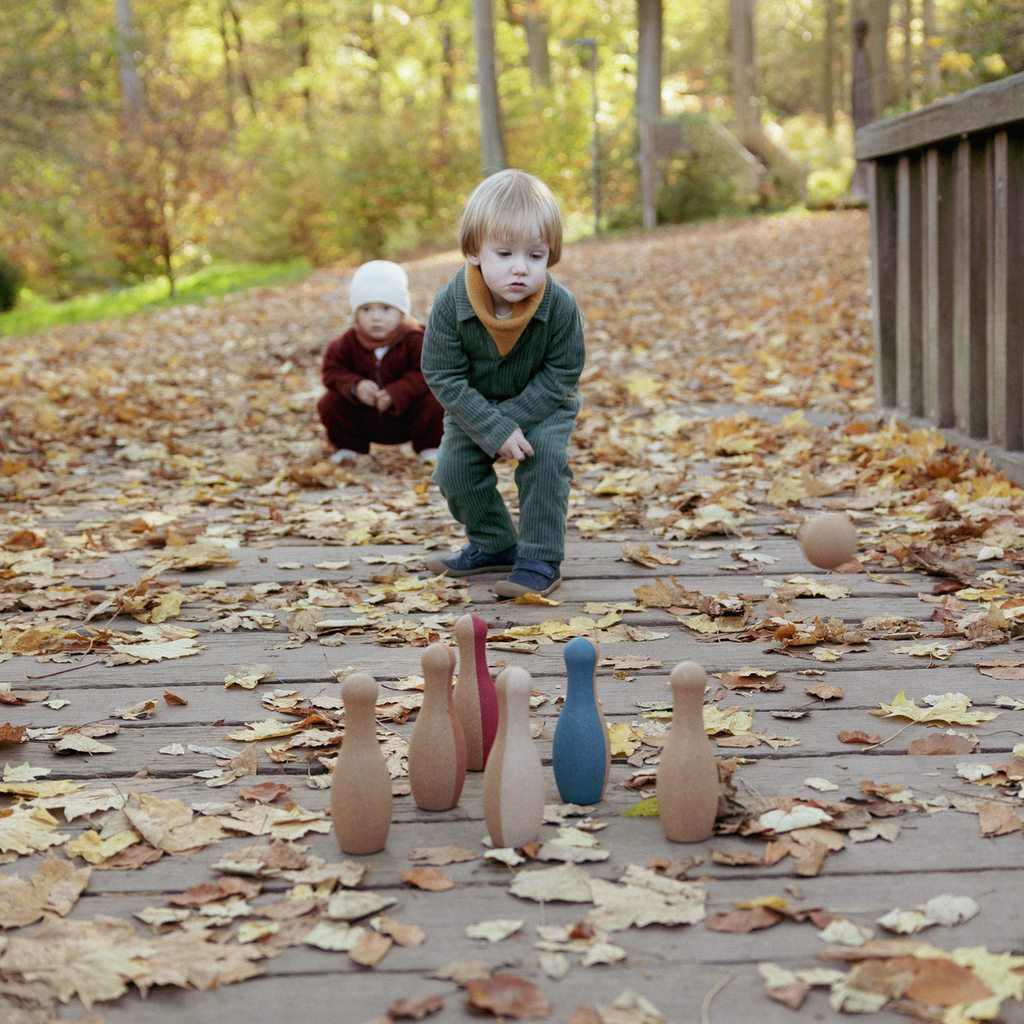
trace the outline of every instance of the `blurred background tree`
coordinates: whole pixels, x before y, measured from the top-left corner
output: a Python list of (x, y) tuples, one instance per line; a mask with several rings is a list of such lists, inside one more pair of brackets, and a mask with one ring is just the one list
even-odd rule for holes
[[(785, 207), (798, 193), (772, 165), (788, 160), (808, 171), (805, 200), (820, 207), (844, 202), (853, 166), (850, 109), (853, 20), (863, 18), (875, 116), (885, 116), (1024, 69), (1024, 0), (659, 0), (401, 0), (392, 4), (347, 0), (3, 0), (0, 16), (0, 258), (36, 293), (51, 298), (161, 277), (170, 282), (211, 262), (306, 259), (315, 266), (452, 247), (464, 198), (483, 175), (475, 10), (491, 9), (497, 112), (507, 165), (527, 168), (550, 184), (562, 203), (571, 239), (593, 231), (591, 81), (588, 51), (561, 41), (596, 38), (602, 231), (634, 227), (641, 223), (638, 103), (658, 107), (676, 130), (682, 147), (663, 155), (658, 165), (659, 218), (675, 220)], [(729, 129), (767, 166), (760, 186), (752, 189)], [(743, 12), (743, 67), (733, 65), (737, 25), (729, 10)], [(734, 105), (734, 71), (742, 71), (742, 117)], [(650, 34), (660, 12), (661, 45)]]

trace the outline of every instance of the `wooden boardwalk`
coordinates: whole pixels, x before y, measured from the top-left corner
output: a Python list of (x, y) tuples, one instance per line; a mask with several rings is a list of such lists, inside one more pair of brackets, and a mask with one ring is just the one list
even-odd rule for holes
[[(599, 668), (598, 690), (609, 720), (658, 730), (637, 704), (668, 700), (667, 673), (680, 660), (696, 660), (708, 670), (712, 700), (719, 688), (712, 674), (752, 667), (775, 670), (784, 690), (727, 692), (716, 704), (754, 711), (753, 731), (798, 740), (794, 745), (721, 748), (717, 754), (747, 758), (732, 778), (742, 798), (863, 799), (862, 782), (909, 786), (913, 799), (901, 816), (870, 819), (900, 825), (896, 839), (852, 842), (826, 858), (817, 876), (797, 875), (792, 856), (770, 866), (730, 866), (712, 861), (710, 850), (765, 856), (764, 838), (721, 834), (706, 844), (676, 845), (664, 840), (657, 818), (619, 816), (649, 792), (623, 786), (639, 767), (616, 759), (605, 799), (591, 813), (608, 827), (595, 834), (610, 859), (581, 866), (592, 876), (616, 881), (627, 865), (646, 867), (657, 858), (705, 857), (686, 877), (708, 891), (708, 917), (758, 897), (784, 896), (793, 908), (821, 908), (896, 939), (874, 923), (882, 915), (944, 893), (975, 898), (981, 913), (953, 929), (937, 927), (913, 937), (947, 949), (978, 946), (1020, 954), (1024, 927), (1024, 842), (1020, 833), (984, 839), (965, 798), (993, 798), (999, 791), (970, 785), (955, 775), (958, 762), (1005, 762), (1024, 731), (1022, 712), (1007, 710), (991, 723), (970, 729), (981, 745), (974, 755), (908, 756), (908, 743), (937, 731), (917, 724), (873, 750), (838, 741), (840, 730), (890, 735), (907, 723), (869, 714), (902, 691), (915, 698), (962, 690), (979, 710), (992, 710), (996, 696), (1023, 692), (1018, 684), (981, 675), (975, 663), (1020, 654), (1019, 644), (957, 652), (943, 662), (891, 652), (913, 641), (876, 635), (832, 664), (764, 638), (742, 643), (693, 633), (665, 608), (621, 613), (629, 627), (647, 627), (657, 639), (602, 644), (601, 656), (646, 656), (661, 667), (624, 671)], [(565, 1024), (576, 1007), (607, 1006), (628, 988), (648, 999), (671, 1024), (839, 1020), (826, 988), (814, 988), (798, 1013), (766, 997), (756, 964), (768, 961), (793, 970), (822, 966), (824, 944), (814, 923), (786, 920), (770, 929), (735, 935), (707, 929), (706, 922), (673, 928), (657, 924), (608, 934), (627, 956), (623, 962), (582, 967), (579, 954), (568, 954), (569, 972), (556, 981), (540, 970), (537, 926), (574, 923), (593, 909), (589, 904), (530, 901), (509, 893), (513, 870), (483, 859), (482, 775), (469, 774), (459, 807), (443, 813), (419, 812), (409, 795), (397, 796), (386, 851), (358, 860), (372, 865), (362, 885), (396, 900), (388, 914), (427, 933), (421, 946), (393, 947), (374, 969), (357, 966), (347, 954), (298, 945), (257, 963), (262, 975), (207, 991), (155, 987), (144, 1003), (135, 991), (92, 1008), (108, 1022), (364, 1024), (384, 1015), (394, 1000), (437, 992), (445, 1006), (429, 1020), (452, 1022), (474, 1019), (457, 984), (428, 976), (454, 961), (479, 961), (532, 981), (550, 997), (550, 1020)], [(113, 754), (58, 758), (43, 739), (3, 750), (7, 762), (52, 769), (52, 776), (188, 802), (238, 800), (237, 791), (259, 781), (292, 785), (288, 798), (315, 812), (328, 807), (328, 790), (308, 787), (306, 761), (275, 764), (261, 751), (258, 780), (248, 775), (210, 791), (192, 774), (215, 767), (215, 758), (193, 747), (243, 748), (224, 737), (249, 722), (285, 717), (261, 706), (261, 698), (276, 688), (337, 697), (340, 687), (328, 671), (351, 666), (371, 673), (384, 688), (419, 671), (419, 647), (381, 645), (373, 629), (330, 648), (311, 640), (291, 649), (273, 649), (288, 637), (281, 610), (277, 629), (210, 632), (204, 621), (171, 621), (198, 629), (201, 655), (134, 666), (93, 665), (43, 679), (30, 678), (66, 667), (19, 656), (0, 664), (0, 681), (19, 691), (46, 689), (71, 703), (59, 711), (31, 704), (3, 707), (0, 721), (36, 727), (106, 721), (115, 708), (134, 701), (155, 700), (152, 718), (121, 722)], [(570, 539), (557, 608), (494, 601), (488, 576), (472, 580), (469, 603), (443, 612), (482, 614), (493, 633), (550, 619), (567, 622), (589, 603), (633, 604), (636, 586), (670, 578), (702, 594), (771, 595), (764, 582), (798, 574), (847, 586), (850, 597), (793, 599), (794, 617), (836, 616), (852, 627), (883, 612), (924, 623), (924, 635), (941, 631), (918, 594), (931, 592), (937, 577), (890, 567), (879, 570), (909, 585), (873, 580), (866, 574), (827, 574), (808, 565), (774, 509), (766, 506), (742, 530), (773, 563), (739, 568), (727, 550), (710, 559), (688, 557), (712, 538), (654, 548), (656, 537), (629, 530), (629, 538), (681, 560), (655, 571), (621, 559), (622, 541)], [(214, 578), (231, 587), (315, 579), (359, 587), (386, 566), (364, 564), (363, 555), (423, 555), (419, 545), (339, 547), (286, 537), (278, 545), (234, 550), (237, 566), (171, 573), (188, 590)], [(89, 922), (99, 915), (123, 919), (198, 884), (217, 880), (211, 865), (231, 853), (269, 840), (240, 835), (135, 870), (95, 871), (69, 919)], [(560, 643), (527, 654), (493, 649), (490, 659), (525, 666), (548, 701), (534, 711), (551, 804), (559, 803), (550, 766), (551, 740), (565, 678)], [(410, 849), (451, 844), (473, 851), (478, 859), (444, 866), (456, 886), (445, 892), (420, 891), (402, 883)], [(234, 667), (255, 661), (272, 667), (273, 678), (254, 689), (224, 688), (224, 678)], [(500, 919), (522, 919), (520, 931), (495, 944), (465, 936), (468, 924)], [(93, 583), (71, 577), (70, 585), (117, 588), (138, 577), (138, 550), (110, 560), (118, 575)], [(342, 860), (333, 834), (309, 833), (296, 844), (332, 864)], [(293, 883), (269, 877), (253, 906), (277, 901)], [(44, 860), (39, 853), (4, 865), (3, 873), (29, 877)], [(842, 687), (843, 698), (825, 701), (806, 695), (803, 687), (822, 683)], [(87, 1010), (77, 998), (53, 1008), (53, 1019), (78, 1020)], [(0, 1014), (3, 1021), (46, 1020), (11, 1002)], [(1006, 999), (1000, 1020), (1024, 1021), (1022, 1004)], [(59, 830), (77, 838), (93, 823), (81, 816)], [(825, 778), (839, 789), (818, 794), (804, 782)], [(324, 560), (352, 563), (338, 572), (312, 568)], [(165, 688), (187, 698), (187, 705), (165, 705)], [(187, 749), (181, 757), (158, 753), (175, 742)], [(885, 1009), (870, 1019), (887, 1022), (905, 1018)], [(806, 710), (804, 718), (774, 718), (771, 712)], [(755, 603), (750, 623), (765, 618), (765, 603)], [(413, 720), (389, 726), (407, 739)], [(110, 626), (134, 630), (134, 621), (119, 617)], [(555, 825), (544, 825), (541, 840), (555, 837)], [(520, 872), (555, 867), (528, 862)], [(325, 610), (349, 618), (350, 608)]]

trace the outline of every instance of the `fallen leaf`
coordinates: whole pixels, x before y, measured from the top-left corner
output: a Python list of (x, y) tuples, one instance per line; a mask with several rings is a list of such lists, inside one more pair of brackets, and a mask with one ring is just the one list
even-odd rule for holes
[(486, 978), (467, 981), (464, 986), (467, 997), (467, 1007), (478, 1013), (488, 1013), (495, 1017), (532, 1020), (548, 1018), (550, 1011), (550, 1002), (546, 994), (535, 985), (517, 976), (499, 974)]
[(841, 699), (843, 696), (843, 691), (841, 687), (823, 684), (810, 687), (805, 687), (804, 691), (807, 695), (817, 697), (822, 700), (835, 699)]
[(978, 742), (976, 738), (961, 735), (937, 734), (932, 734), (913, 740), (908, 747), (907, 754), (912, 755), (934, 755), (967, 754), (973, 753), (977, 750)]
[(430, 866), (441, 866), (453, 863), (463, 862), (477, 859), (477, 854), (472, 851), (461, 848), (455, 845), (449, 845), (442, 847), (433, 847), (411, 848), (408, 855), (409, 859), (415, 861), (423, 861)]
[(390, 1020), (403, 1019), (409, 1019), (420, 1020), (443, 1009), (444, 1004), (441, 996), (435, 993), (431, 993), (419, 997), (402, 999), (393, 1002), (388, 1010), (387, 1016)]
[(516, 920), (501, 919), (476, 923), (465, 927), (465, 934), (470, 938), (485, 939), (492, 943), (503, 940), (521, 929), (524, 924), (524, 920)]
[(406, 870), (401, 872), (402, 881), (419, 889), (434, 892), (444, 891), (453, 888), (455, 884), (453, 879), (445, 873), (434, 867), (425, 867)]
[(291, 787), (281, 783), (265, 782), (238, 791), (238, 796), (242, 799), (267, 804), (274, 802), (280, 797), (291, 791)]
[(590, 884), (591, 878), (587, 872), (574, 864), (566, 864), (561, 866), (543, 870), (521, 871), (517, 873), (509, 888), (512, 895), (545, 903), (555, 901), (582, 903), (591, 903), (592, 899)]
[(708, 930), (738, 934), (743, 934), (771, 927), (783, 920), (783, 916), (764, 906), (748, 910), (737, 910), (716, 914), (707, 919), (705, 926)]
[(356, 963), (364, 967), (375, 968), (395, 943), (391, 937), (372, 930), (365, 930), (356, 943), (348, 952), (349, 957)]
[(881, 742), (881, 736), (877, 734), (868, 734), (862, 731), (851, 731), (841, 730), (836, 734), (839, 741), (845, 743), (853, 743), (874, 745)]

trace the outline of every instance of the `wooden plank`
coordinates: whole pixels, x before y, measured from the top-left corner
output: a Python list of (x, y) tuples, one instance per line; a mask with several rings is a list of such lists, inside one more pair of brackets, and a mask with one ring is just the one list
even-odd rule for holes
[(897, 380), (896, 297), (897, 262), (896, 251), (897, 227), (897, 161), (877, 160), (868, 165), (869, 204), (871, 229), (870, 240), (872, 275), (872, 313), (874, 344), (873, 348), (875, 405), (879, 408), (894, 408), (897, 400), (896, 384)]
[(1024, 108), (1024, 72), (978, 87), (960, 95), (941, 99), (916, 110), (875, 122), (858, 130), (855, 139), (855, 155), (857, 160), (869, 160), (929, 145), (942, 140), (1020, 122)]
[(1020, 337), (1009, 334), (1007, 330), (1009, 215), (1008, 137), (1006, 132), (998, 132), (993, 136), (987, 169), (988, 203), (987, 303), (986, 332), (989, 373), (988, 382), (989, 438), (1004, 449), (1020, 450), (1023, 443), (1020, 396), (1022, 385), (1024, 342)]
[(924, 169), (923, 208), (924, 240), (922, 250), (922, 346), (924, 414), (935, 426), (944, 427), (953, 426), (953, 345), (954, 205), (953, 178), (956, 150), (950, 146), (933, 146), (927, 150)]
[(895, 314), (896, 356), (896, 397), (898, 410), (906, 416), (922, 415), (923, 409), (922, 367), (921, 266), (921, 208), (922, 200), (920, 155), (914, 154), (899, 157), (897, 174), (896, 294)]
[(988, 432), (986, 315), (987, 289), (986, 279), (987, 255), (986, 175), (985, 146), (974, 146), (970, 140), (964, 140), (958, 145), (954, 183), (955, 202), (954, 247), (954, 323), (953, 346), (954, 406), (956, 428), (969, 437), (984, 438)]

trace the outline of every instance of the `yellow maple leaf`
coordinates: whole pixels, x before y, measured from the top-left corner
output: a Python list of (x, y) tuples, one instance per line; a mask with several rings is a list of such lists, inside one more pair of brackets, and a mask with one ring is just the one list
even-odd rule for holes
[(63, 851), (69, 856), (79, 856), (91, 864), (99, 864), (142, 840), (141, 834), (131, 829), (126, 829), (102, 841), (94, 830), (87, 830), (78, 838), (64, 844)]
[(705, 730), (708, 735), (724, 734), (737, 734), (749, 732), (752, 724), (753, 711), (743, 713), (737, 706), (721, 709), (716, 704), (703, 705), (703, 722)]
[(611, 753), (611, 757), (630, 757), (641, 744), (642, 728), (637, 730), (628, 723), (615, 723), (608, 726)]
[(976, 726), (992, 720), (1002, 712), (978, 712), (967, 710), (969, 702), (966, 698), (957, 698), (947, 695), (931, 707), (918, 707), (913, 699), (906, 698), (905, 691), (901, 691), (893, 700), (891, 704), (879, 703), (880, 710), (870, 711), (872, 715), (905, 719), (927, 725), (953, 725)]

